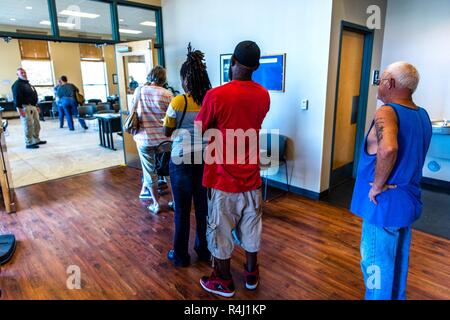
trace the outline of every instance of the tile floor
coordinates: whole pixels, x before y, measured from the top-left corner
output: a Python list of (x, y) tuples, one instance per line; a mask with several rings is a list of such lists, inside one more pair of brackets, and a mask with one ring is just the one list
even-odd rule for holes
[(117, 150), (113, 151), (99, 146), (99, 136), (95, 121), (88, 122), (89, 129), (85, 131), (76, 123), (76, 131), (69, 131), (67, 127), (60, 129), (58, 119), (47, 119), (41, 123), (41, 140), (47, 140), (47, 144), (35, 150), (25, 148), (22, 126), (19, 119), (10, 119), (8, 128), (5, 136), (12, 175), (14, 188), (33, 184), (44, 181), (56, 179), (124, 164), (123, 139), (114, 133), (114, 144)]

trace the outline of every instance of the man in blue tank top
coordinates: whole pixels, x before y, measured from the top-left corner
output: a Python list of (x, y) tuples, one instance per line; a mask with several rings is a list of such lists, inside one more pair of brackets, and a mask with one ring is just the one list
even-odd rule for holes
[(385, 104), (376, 112), (374, 121), (364, 142), (358, 167), (357, 179), (354, 191), (351, 209), (353, 213), (363, 218), (361, 249), (361, 266), (366, 287), (366, 300), (406, 300), (406, 288), (411, 237), (411, 225), (421, 216), (422, 208), (420, 182), (422, 177), (422, 170), (431, 140), (432, 126), (427, 112), (414, 103), (412, 97), (419, 83), (419, 74), (415, 67), (405, 62), (398, 62), (391, 65), (384, 71), (379, 84), (378, 98)]

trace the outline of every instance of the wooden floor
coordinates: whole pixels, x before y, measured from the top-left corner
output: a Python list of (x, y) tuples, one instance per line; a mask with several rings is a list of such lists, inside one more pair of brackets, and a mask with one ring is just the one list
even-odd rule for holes
[[(211, 270), (207, 263), (197, 263), (193, 254), (193, 266), (179, 270), (166, 261), (166, 253), (171, 247), (173, 227), (173, 213), (166, 212), (154, 217), (137, 198), (140, 187), (140, 172), (131, 168), (121, 167), (48, 182), (16, 190), (20, 210), (14, 215), (0, 214), (0, 234), (14, 233), (19, 241), (16, 254), (12, 262), (3, 267), (0, 277), (1, 299), (216, 299), (212, 295), (203, 291), (199, 285), (199, 278)], [(262, 282), (257, 292), (245, 291), (242, 273), (243, 255), (242, 250), (235, 250), (232, 268), (237, 289), (235, 299), (363, 299), (363, 284), (359, 267), (360, 220), (344, 210), (289, 194), (265, 206), (262, 248), (260, 259)], [(450, 299), (450, 241), (414, 231), (408, 292), (410, 299)], [(82, 290), (69, 290), (66, 286), (67, 277), (66, 270), (73, 264), (81, 269)]]

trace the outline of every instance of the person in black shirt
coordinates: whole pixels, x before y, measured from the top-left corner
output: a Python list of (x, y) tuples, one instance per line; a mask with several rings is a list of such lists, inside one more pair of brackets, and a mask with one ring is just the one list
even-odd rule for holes
[(38, 101), (37, 93), (34, 87), (29, 83), (26, 72), (22, 67), (17, 69), (18, 80), (13, 84), (12, 89), (15, 106), (20, 115), (20, 117), (24, 131), (26, 148), (31, 149), (39, 148), (39, 145), (47, 144), (45, 141), (40, 140), (39, 135), (40, 131), (39, 114), (39, 110), (36, 106)]
[[(80, 91), (76, 86), (68, 82), (67, 76), (61, 76), (60, 79), (61, 84), (57, 90), (57, 96), (59, 100), (59, 103), (64, 111), (64, 113), (67, 119), (69, 130), (73, 131), (74, 129), (73, 119), (72, 117), (73, 115), (78, 116), (78, 102), (76, 99), (76, 93)], [(84, 119), (79, 118), (79, 123), (85, 130), (88, 129)], [(60, 127), (62, 127), (64, 118), (60, 116)]]

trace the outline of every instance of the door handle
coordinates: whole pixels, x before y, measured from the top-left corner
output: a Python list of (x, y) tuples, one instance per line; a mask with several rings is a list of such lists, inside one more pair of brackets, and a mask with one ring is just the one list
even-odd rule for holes
[(353, 96), (352, 101), (352, 107), (351, 120), (351, 124), (356, 124), (358, 120), (359, 103), (360, 97), (361, 96)]

